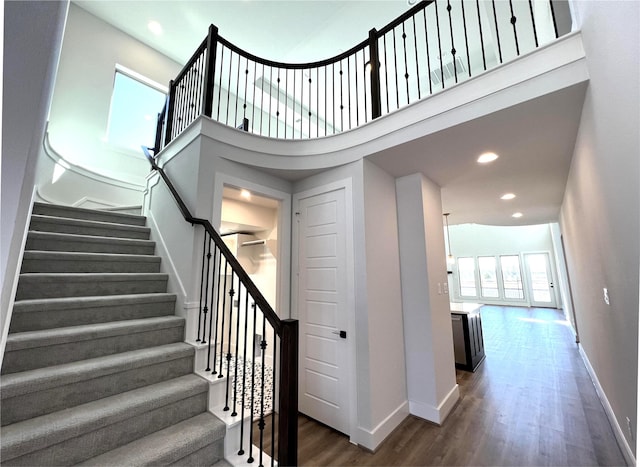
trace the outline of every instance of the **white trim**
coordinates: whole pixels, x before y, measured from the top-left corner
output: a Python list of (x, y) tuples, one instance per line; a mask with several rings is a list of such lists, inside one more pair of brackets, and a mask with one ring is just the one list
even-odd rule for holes
[[(347, 273), (347, 307), (349, 311), (347, 318), (347, 334), (354, 337), (347, 340), (349, 344), (346, 358), (348, 367), (348, 394), (350, 429), (350, 442), (356, 443), (358, 432), (367, 433), (358, 428), (357, 408), (358, 398), (358, 393), (356, 373), (356, 329), (355, 308), (356, 304), (355, 293), (354, 221), (353, 190), (353, 181), (350, 177), (293, 194), (292, 216), (298, 209), (300, 201), (305, 198), (343, 189), (345, 190), (345, 230), (347, 257), (346, 261)], [(298, 296), (297, 291), (299, 287), (297, 269), (299, 259), (297, 245), (299, 244), (297, 222), (292, 229), (291, 258), (291, 302), (292, 318), (299, 319), (297, 303)]]
[(628, 465), (636, 465), (636, 461), (631, 447), (625, 438), (623, 430), (619, 423), (609, 402), (605, 392), (600, 383), (596, 373), (591, 364), (582, 344), (578, 344), (579, 352), (584, 362), (586, 368), (596, 389), (596, 392), (604, 408), (619, 446), (623, 454)]
[(162, 264), (168, 264), (170, 282), (174, 282), (178, 289), (177, 293), (183, 296), (179, 303), (183, 306), (187, 303), (186, 299), (187, 295), (185, 287), (181, 280), (170, 254), (165, 241), (162, 235), (153, 215), (153, 212), (149, 211), (147, 214), (147, 218), (151, 225), (150, 226), (155, 237), (156, 247), (161, 251), (156, 251), (156, 255), (162, 257)]
[(402, 422), (410, 414), (408, 401), (404, 401), (381, 422), (372, 430), (367, 430), (361, 427), (357, 429), (359, 433), (358, 439), (360, 440), (360, 445), (369, 450), (374, 451)]
[(128, 77), (144, 84), (155, 89), (156, 90), (165, 94), (168, 94), (168, 88), (165, 86), (137, 72), (118, 63), (115, 63), (115, 71), (127, 76)]
[[(3, 361), (12, 315), (22, 263), (27, 240), (34, 203), (37, 195), (37, 190), (35, 185), (32, 190), (31, 197), (28, 208), (28, 212), (25, 225), (22, 234), (22, 238), (15, 269), (13, 279), (7, 310), (7, 315), (3, 324), (4, 328), (1, 330), (2, 334), (0, 338), (0, 367)], [(6, 281), (9, 279), (5, 276), (4, 280)]]
[(52, 160), (56, 163), (65, 167), (65, 169), (93, 180), (114, 186), (141, 192), (145, 190), (145, 186), (140, 184), (121, 180), (95, 172), (79, 166), (69, 161), (57, 152), (52, 146), (49, 139), (49, 134), (46, 130), (43, 142), (44, 153)]
[(449, 392), (443, 399), (437, 407), (417, 401), (409, 401), (409, 406), (411, 414), (432, 422), (441, 425), (447, 417), (459, 399), (460, 398), (459, 389), (459, 385), (455, 384), (453, 388)]

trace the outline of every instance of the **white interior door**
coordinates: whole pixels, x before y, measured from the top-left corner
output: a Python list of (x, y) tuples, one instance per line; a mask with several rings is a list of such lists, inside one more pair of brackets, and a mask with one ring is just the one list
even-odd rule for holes
[(349, 434), (349, 416), (347, 340), (351, 337), (346, 334), (348, 320), (347, 311), (346, 210), (345, 201), (345, 188), (300, 199), (296, 215), (298, 223), (298, 282), (297, 303), (300, 326), (300, 357), (299, 408), (301, 412), (341, 432)]
[(531, 306), (538, 307), (546, 307), (557, 308), (554, 287), (553, 276), (551, 270), (549, 255), (548, 253), (528, 253), (524, 254), (525, 264), (525, 268), (527, 275), (527, 281), (529, 289), (530, 302)]

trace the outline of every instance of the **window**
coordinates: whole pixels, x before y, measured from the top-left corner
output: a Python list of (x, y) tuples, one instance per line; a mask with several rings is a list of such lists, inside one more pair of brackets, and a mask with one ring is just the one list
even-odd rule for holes
[(475, 271), (475, 259), (472, 257), (460, 257), (457, 261), (458, 265), (460, 288), (460, 293), (461, 297), (477, 297)]
[(478, 257), (478, 263), (480, 275), (480, 279), (481, 293), (483, 297), (494, 298), (499, 298), (500, 294), (499, 295), (496, 267), (496, 258), (492, 256), (488, 256), (484, 257)]
[(142, 145), (154, 147), (157, 118), (157, 114), (161, 111), (166, 99), (165, 93), (125, 73), (120, 69), (116, 69), (108, 126), (107, 139), (110, 145), (123, 149), (139, 151)]
[(513, 255), (508, 256), (501, 256), (500, 261), (505, 299), (524, 299), (524, 295), (521, 272), (519, 256)]

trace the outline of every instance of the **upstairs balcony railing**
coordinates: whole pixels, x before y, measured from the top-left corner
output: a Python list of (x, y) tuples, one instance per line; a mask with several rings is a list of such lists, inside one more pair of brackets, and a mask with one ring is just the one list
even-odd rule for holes
[(423, 0), (380, 30), (370, 29), (369, 37), (345, 52), (323, 61), (293, 64), (276, 62), (258, 57), (241, 49), (219, 35), (216, 27), (211, 25), (207, 36), (175, 79), (170, 82), (167, 104), (159, 115), (155, 148), (156, 154), (201, 115), (255, 134), (273, 138), (296, 139), (323, 137), (352, 129), (486, 71), (530, 51), (559, 37), (556, 10), (567, 7), (566, 2), (558, 0)]

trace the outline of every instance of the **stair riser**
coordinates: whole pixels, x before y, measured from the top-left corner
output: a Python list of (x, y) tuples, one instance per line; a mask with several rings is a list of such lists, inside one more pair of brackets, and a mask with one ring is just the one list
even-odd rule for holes
[(177, 467), (191, 466), (196, 467), (203, 466), (210, 466), (223, 459), (223, 440), (219, 440), (214, 443), (212, 443), (169, 465)]
[(23, 261), (21, 271), (23, 273), (156, 273), (160, 272), (160, 261), (118, 260), (119, 261), (95, 259), (96, 260), (58, 259), (25, 259)]
[(19, 281), (15, 300), (70, 297), (101, 296), (106, 296), (130, 294), (157, 293), (166, 292), (167, 284), (166, 276), (151, 280), (141, 280), (136, 278), (117, 280), (104, 280), (89, 281), (82, 278), (66, 277), (59, 280), (45, 280), (35, 276), (27, 277), (22, 276)]
[(105, 211), (89, 211), (61, 206), (51, 205), (36, 203), (33, 209), (33, 214), (88, 220), (103, 222), (111, 222), (121, 224), (125, 224), (143, 226), (145, 225), (145, 218), (137, 216), (123, 216), (116, 213)]
[(3, 458), (3, 465), (10, 466), (16, 465), (25, 466), (44, 465), (51, 466), (75, 464), (96, 456), (171, 425), (196, 415), (206, 410), (206, 393), (201, 393), (165, 406), (101, 428), (88, 433), (83, 433), (76, 437), (31, 453), (11, 459)]
[(20, 303), (17, 303), (13, 313), (9, 333), (43, 330), (62, 327), (102, 323), (117, 321), (172, 315), (175, 313), (175, 298), (162, 302), (124, 304), (109, 306), (101, 306), (82, 308), (72, 308), (33, 312), (19, 312)]
[(25, 249), (30, 250), (73, 252), (106, 253), (113, 254), (130, 254), (153, 255), (155, 250), (155, 245), (151, 244), (133, 244), (109, 242), (108, 240), (87, 242), (73, 239), (49, 239), (35, 238), (32, 236), (28, 236)]
[(5, 352), (2, 370), (3, 374), (12, 373), (77, 361), (134, 350), (183, 341), (183, 326), (176, 326), (156, 330), (152, 330), (130, 334), (114, 336), (75, 342), (56, 344), (10, 351)]
[(147, 228), (133, 226), (133, 228), (111, 227), (108, 225), (98, 225), (65, 223), (64, 220), (58, 221), (47, 219), (32, 219), (29, 230), (34, 231), (61, 233), (95, 236), (123, 238), (149, 240), (150, 230)]
[(56, 387), (50, 389), (2, 400), (2, 426), (71, 407), (159, 382), (164, 381), (191, 373), (193, 368), (193, 356), (188, 356), (178, 359), (121, 371), (102, 376), (89, 380)]

